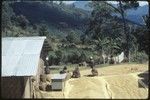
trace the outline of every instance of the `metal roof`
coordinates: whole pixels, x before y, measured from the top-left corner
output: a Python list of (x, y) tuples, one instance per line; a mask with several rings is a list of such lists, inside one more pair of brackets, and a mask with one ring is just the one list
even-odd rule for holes
[(47, 38), (45, 37), (4, 37), (6, 38), (2, 38), (2, 76), (32, 76), (36, 75), (39, 60), (41, 51), (44, 41)]

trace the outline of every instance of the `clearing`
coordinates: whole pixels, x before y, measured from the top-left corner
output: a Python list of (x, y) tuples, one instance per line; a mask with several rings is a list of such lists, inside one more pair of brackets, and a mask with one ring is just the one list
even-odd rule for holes
[(144, 99), (148, 98), (148, 89), (140, 86), (140, 85), (137, 80), (141, 78), (137, 75), (148, 70), (148, 64), (120, 64), (118, 65), (112, 65), (107, 67), (97, 68), (98, 72), (99, 72), (99, 76), (93, 77), (87, 77), (87, 75), (91, 74), (91, 69), (89, 69), (81, 70), (81, 77), (76, 79), (72, 78), (66, 81), (65, 87), (64, 91), (61, 92), (61, 91), (48, 92), (42, 91), (37, 92), (37, 98), (115, 98), (122, 99), (120, 98), (131, 99)]

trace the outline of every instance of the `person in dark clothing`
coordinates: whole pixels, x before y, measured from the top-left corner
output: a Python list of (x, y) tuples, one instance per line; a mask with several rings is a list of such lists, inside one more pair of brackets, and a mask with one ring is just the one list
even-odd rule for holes
[(46, 63), (45, 61), (46, 65), (45, 70), (45, 74), (50, 74), (50, 70), (48, 60), (49, 62), (49, 57), (47, 55), (46, 59)]
[(94, 62), (93, 57), (90, 57), (90, 63), (89, 64), (92, 69), (94, 66)]
[(98, 76), (98, 71), (94, 68), (92, 68), (91, 73), (92, 71), (92, 76)]
[(67, 70), (67, 68), (68, 67), (64, 66), (63, 70)]
[(79, 67), (76, 67), (74, 71), (73, 72), (72, 78), (78, 78), (82, 75), (80, 75)]
[(64, 66), (63, 70), (60, 71), (60, 75), (61, 74), (67, 73), (67, 68), (68, 67)]

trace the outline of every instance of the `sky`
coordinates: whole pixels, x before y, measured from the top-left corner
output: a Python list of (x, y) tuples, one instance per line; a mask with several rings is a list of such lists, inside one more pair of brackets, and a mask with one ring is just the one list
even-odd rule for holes
[[(148, 2), (146, 1), (138, 1), (140, 6), (148, 5)], [(77, 1), (62, 1), (67, 4), (71, 4)], [(107, 1), (114, 4), (118, 3), (115, 1)]]

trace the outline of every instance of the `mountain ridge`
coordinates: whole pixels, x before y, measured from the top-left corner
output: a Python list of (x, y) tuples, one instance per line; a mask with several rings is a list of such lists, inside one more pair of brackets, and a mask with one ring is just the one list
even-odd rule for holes
[[(143, 25), (144, 25), (144, 23), (142, 17), (143, 16), (148, 14), (149, 16), (148, 9), (148, 5), (142, 5), (144, 6), (140, 6), (136, 9), (131, 9), (126, 11), (126, 16), (127, 14), (126, 19), (138, 24)], [(86, 7), (86, 6), (88, 3), (88, 1), (82, 1), (82, 3), (79, 2), (79, 1), (75, 1), (77, 2), (74, 2), (74, 5), (79, 8), (89, 11), (93, 11), (92, 10), (90, 7)], [(117, 4), (111, 4), (115, 7), (117, 7)]]

